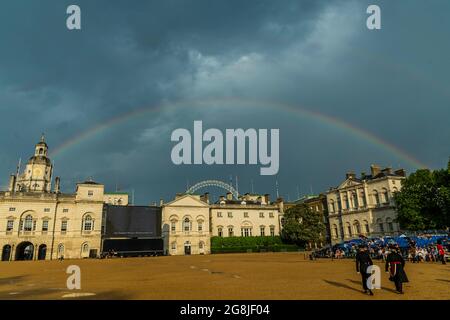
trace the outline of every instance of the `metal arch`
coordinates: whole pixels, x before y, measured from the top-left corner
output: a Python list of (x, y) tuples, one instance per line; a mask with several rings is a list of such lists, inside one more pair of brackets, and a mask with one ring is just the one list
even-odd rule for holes
[(199, 182), (189, 188), (186, 192), (186, 193), (191, 194), (200, 189), (208, 187), (218, 187), (228, 191), (232, 193), (234, 198), (237, 199), (239, 195), (237, 190), (231, 185), (222, 181), (216, 180), (206, 180)]

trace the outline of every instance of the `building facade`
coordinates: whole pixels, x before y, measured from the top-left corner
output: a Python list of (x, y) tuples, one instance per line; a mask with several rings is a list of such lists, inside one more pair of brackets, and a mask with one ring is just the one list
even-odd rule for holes
[(209, 254), (211, 250), (211, 237), (216, 236), (222, 237), (245, 236), (278, 236), (280, 232), (281, 218), (283, 207), (281, 199), (275, 203), (270, 203), (268, 195), (263, 196), (246, 194), (242, 196), (237, 200), (233, 198), (231, 193), (221, 197), (218, 202), (210, 204), (208, 194), (200, 195), (194, 195), (188, 194), (178, 195), (176, 199), (166, 204), (162, 204), (162, 232), (166, 254), (173, 255), (198, 254)]
[(38, 260), (64, 258), (76, 258), (95, 257), (100, 253), (101, 237), (101, 224), (104, 196), (104, 186), (92, 181), (78, 183), (73, 194), (60, 193), (60, 179), (56, 176), (54, 188), (51, 188), (53, 169), (52, 163), (48, 157), (48, 147), (43, 137), (40, 142), (36, 144), (34, 156), (30, 158), (25, 167), (23, 172), (11, 175), (8, 190), (0, 193), (0, 248), (2, 261), (21, 260)]
[(395, 220), (397, 216), (395, 209), (393, 198), (394, 193), (401, 190), (402, 181), (406, 176), (405, 171), (401, 169), (393, 171), (391, 168), (382, 168), (376, 165), (371, 165), (371, 175), (362, 174), (358, 179), (355, 174), (351, 172), (347, 173), (345, 181), (335, 188), (331, 188), (326, 194), (331, 235), (331, 242), (334, 244), (361, 236), (375, 236), (396, 235), (399, 231), (399, 227)]

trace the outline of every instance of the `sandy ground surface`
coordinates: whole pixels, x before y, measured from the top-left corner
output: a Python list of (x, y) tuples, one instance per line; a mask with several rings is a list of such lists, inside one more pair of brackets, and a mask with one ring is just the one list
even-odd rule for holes
[[(360, 275), (356, 274), (354, 262), (349, 260), (326, 260), (308, 261), (302, 253), (259, 253), (257, 254), (231, 254), (221, 255), (137, 258), (98, 260), (34, 261), (0, 262), (0, 299), (192, 299), (196, 300), (215, 299), (334, 299), (346, 300), (363, 299), (450, 299), (450, 264), (444, 265), (435, 263), (407, 264), (406, 271), (411, 283), (405, 284), (405, 295), (399, 295), (393, 290), (394, 284), (390, 282), (381, 262), (376, 262), (382, 270), (382, 289), (376, 290), (374, 298), (361, 293)], [(81, 290), (67, 290), (66, 283), (68, 276), (65, 271), (69, 265), (78, 265), (81, 270)]]

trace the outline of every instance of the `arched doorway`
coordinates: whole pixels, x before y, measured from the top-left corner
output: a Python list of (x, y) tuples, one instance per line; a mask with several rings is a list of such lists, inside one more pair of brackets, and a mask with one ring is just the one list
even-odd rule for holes
[(16, 255), (15, 260), (32, 260), (33, 258), (34, 250), (34, 246), (32, 243), (28, 242), (21, 242), (16, 248)]
[(184, 251), (185, 255), (190, 255), (191, 253), (191, 245), (189, 241), (186, 241), (184, 245)]
[(3, 249), (2, 250), (2, 256), (1, 261), (8, 261), (10, 260), (11, 252), (11, 246), (9, 245), (4, 245)]
[(47, 247), (45, 244), (41, 244), (38, 249), (38, 260), (44, 260), (46, 259), (46, 255)]

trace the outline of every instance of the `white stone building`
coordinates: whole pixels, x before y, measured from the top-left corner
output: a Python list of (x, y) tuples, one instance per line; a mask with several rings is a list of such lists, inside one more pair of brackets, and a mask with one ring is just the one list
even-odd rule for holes
[(11, 175), (8, 190), (0, 192), (0, 248), (2, 261), (19, 260), (29, 260), (65, 258), (77, 258), (94, 257), (100, 254), (101, 236), (101, 224), (104, 196), (104, 186), (92, 181), (77, 184), (75, 193), (67, 194), (60, 192), (60, 179), (55, 177), (55, 185), (53, 191), (51, 187), (53, 167), (48, 155), (48, 147), (43, 137), (36, 146), (34, 155), (30, 158), (21, 174)]
[(208, 194), (202, 196), (186, 194), (178, 195), (176, 199), (166, 204), (162, 204), (162, 232), (166, 254), (174, 255), (195, 254), (209, 254), (211, 250), (210, 240), (212, 236), (230, 237), (235, 236), (278, 236), (280, 232), (280, 222), (284, 203), (280, 200), (275, 203), (270, 203), (268, 195), (263, 196), (246, 194), (238, 200), (232, 199), (232, 194), (228, 193), (226, 197), (221, 197), (217, 203), (210, 204)]
[(395, 220), (397, 216), (394, 205), (393, 198), (394, 193), (401, 190), (402, 182), (406, 175), (403, 169), (393, 171), (389, 168), (381, 169), (379, 166), (371, 165), (371, 175), (362, 174), (360, 178), (356, 178), (354, 173), (347, 173), (345, 181), (341, 183), (338, 187), (332, 188), (326, 193), (332, 244), (356, 238), (360, 235), (367, 236), (375, 236), (394, 235), (399, 232), (399, 227)]

